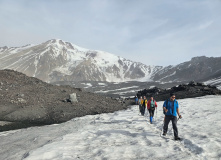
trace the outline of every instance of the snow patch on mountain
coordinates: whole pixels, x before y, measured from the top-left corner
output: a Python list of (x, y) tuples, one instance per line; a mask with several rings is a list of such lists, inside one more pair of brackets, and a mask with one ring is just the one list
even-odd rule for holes
[(148, 66), (138, 62), (134, 62), (107, 52), (102, 51), (85, 49), (71, 43), (58, 39), (53, 39), (46, 42), (36, 45), (29, 45), (21, 47), (14, 48), (10, 48), (6, 47), (0, 48), (0, 69), (12, 69), (26, 74), (29, 76), (36, 77), (47, 82), (51, 82), (63, 80), (64, 81), (82, 81), (86, 80), (95, 81), (121, 82), (134, 80), (145, 81), (151, 81), (151, 77), (162, 67), (152, 66)]

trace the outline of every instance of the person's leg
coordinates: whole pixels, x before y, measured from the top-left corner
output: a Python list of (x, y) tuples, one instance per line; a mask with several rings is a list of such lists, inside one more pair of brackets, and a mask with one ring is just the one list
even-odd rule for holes
[(172, 120), (172, 124), (174, 132), (174, 137), (178, 137), (178, 133), (177, 124), (177, 117), (173, 116)]
[(152, 113), (152, 117), (154, 117), (155, 108), (154, 110), (153, 108)]
[(141, 109), (141, 115), (144, 115), (144, 108), (142, 104)]
[(149, 113), (150, 123), (152, 123), (152, 115), (151, 117), (152, 113), (151, 109), (148, 109)]
[(142, 108), (140, 107), (142, 107), (140, 103), (139, 108), (141, 114), (142, 112)]
[(146, 108), (144, 104), (143, 109), (143, 114), (145, 114), (145, 110)]
[(171, 117), (169, 116), (165, 116), (164, 125), (163, 130), (163, 134), (166, 134), (168, 130), (168, 125), (171, 119)]
[(155, 110), (154, 108), (152, 111), (152, 118), (153, 120)]
[(148, 109), (149, 113), (150, 117), (151, 115), (151, 109)]
[(153, 112), (155, 111), (150, 108), (150, 123), (152, 123), (153, 117)]

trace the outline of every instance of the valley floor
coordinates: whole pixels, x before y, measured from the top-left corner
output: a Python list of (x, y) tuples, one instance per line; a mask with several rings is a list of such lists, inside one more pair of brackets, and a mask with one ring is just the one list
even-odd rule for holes
[(138, 115), (138, 106), (131, 106), (130, 109), (113, 113), (88, 116), (73, 119), (65, 123), (54, 125), (39, 127), (33, 127), (25, 129), (3, 132), (0, 133), (0, 160), (15, 160), (19, 159), (30, 160), (59, 160), (63, 159), (67, 160), (80, 159), (86, 160), (87, 159), (132, 159), (136, 160), (153, 159), (180, 159), (184, 160), (201, 159), (208, 160), (221, 158), (221, 96), (204, 96), (206, 97), (193, 98), (178, 100), (183, 118), (178, 121), (179, 136), (183, 138), (183, 141), (179, 142), (173, 140), (173, 135), (170, 122), (169, 126), (168, 139), (162, 138), (160, 136), (163, 123), (162, 102), (158, 102), (158, 107), (153, 124), (149, 124), (147, 113), (145, 117)]

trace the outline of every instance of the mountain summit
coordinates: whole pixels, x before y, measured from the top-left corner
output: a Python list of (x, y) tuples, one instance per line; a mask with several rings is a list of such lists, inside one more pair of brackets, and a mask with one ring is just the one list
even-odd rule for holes
[(198, 81), (209, 81), (211, 78), (220, 79), (221, 69), (221, 57), (208, 57), (202, 56), (193, 58), (189, 61), (173, 66), (149, 66), (138, 62), (134, 62), (118, 56), (102, 51), (85, 49), (71, 43), (58, 39), (53, 39), (37, 45), (28, 45), (20, 47), (0, 47), (0, 69), (12, 69), (24, 73), (29, 76), (38, 78), (46, 82), (51, 83), (61, 81), (97, 81), (114, 82), (137, 81), (173, 82), (188, 82), (193, 80)]
[(4, 47), (0, 48), (0, 69), (12, 69), (24, 73), (29, 76), (38, 78), (42, 80), (47, 82), (64, 81), (97, 81), (120, 82), (134, 80), (142, 80), (147, 81), (158, 71), (164, 67), (152, 66), (148, 66), (138, 62), (134, 62), (126, 59), (106, 52), (94, 50), (85, 49), (77, 46), (71, 43), (58, 39), (53, 39), (46, 42), (36, 45), (29, 45), (21, 47), (10, 47), (12, 48)]

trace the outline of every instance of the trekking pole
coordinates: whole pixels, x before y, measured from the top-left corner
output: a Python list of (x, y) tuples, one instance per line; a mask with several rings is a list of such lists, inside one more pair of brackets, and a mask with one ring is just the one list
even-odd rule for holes
[(140, 115), (141, 114), (140, 109), (140, 103), (138, 106), (138, 115)]
[(164, 120), (163, 119), (162, 129), (160, 133), (160, 137), (163, 131), (164, 124)]
[(157, 106), (156, 108), (156, 121), (157, 119)]

